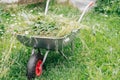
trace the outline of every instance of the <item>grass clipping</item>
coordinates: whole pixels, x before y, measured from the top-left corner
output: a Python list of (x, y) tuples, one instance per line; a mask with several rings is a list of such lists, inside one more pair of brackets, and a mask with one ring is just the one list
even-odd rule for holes
[[(42, 14), (38, 14), (40, 15), (33, 18), (34, 19), (29, 19), (29, 23), (33, 23), (29, 25), (28, 24), (24, 26), (22, 25), (21, 25), (22, 27), (19, 26), (19, 27), (14, 30), (17, 31), (17, 34), (22, 34), (30, 36), (34, 36), (47, 37), (62, 37), (71, 33), (72, 30), (80, 28), (80, 24), (79, 23), (75, 21), (64, 17), (60, 15), (59, 16), (57, 15), (46, 15), (46, 16)], [(24, 24), (26, 23), (21, 23)]]

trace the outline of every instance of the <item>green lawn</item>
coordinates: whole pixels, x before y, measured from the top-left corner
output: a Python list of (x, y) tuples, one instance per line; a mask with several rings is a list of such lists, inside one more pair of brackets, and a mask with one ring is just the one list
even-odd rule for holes
[[(75, 45), (74, 54), (70, 54), (69, 44), (65, 49), (65, 53), (68, 57), (69, 59), (68, 61), (64, 59), (61, 55), (54, 52), (50, 52), (45, 63), (45, 68), (43, 73), (40, 77), (36, 77), (36, 79), (34, 80), (119, 80), (120, 78), (120, 26), (120, 17), (116, 15), (108, 15), (97, 13), (93, 11), (91, 11), (85, 15), (83, 19), (82, 24), (86, 25), (86, 27), (82, 28), (75, 39)], [(27, 47), (18, 42), (15, 37), (12, 33), (11, 28), (13, 28), (16, 26), (10, 27), (12, 23), (17, 26), (15, 23), (17, 23), (22, 20), (17, 16), (19, 13), (24, 12), (29, 14), (30, 13), (34, 15), (38, 15), (38, 13), (40, 13), (44, 11), (44, 9), (41, 4), (36, 4), (38, 5), (20, 6), (15, 8), (11, 8), (9, 9), (5, 7), (0, 7), (0, 79), (3, 80), (26, 80), (26, 66), (30, 56), (32, 48)], [(69, 6), (61, 5), (52, 5), (51, 7), (50, 5), (49, 13), (53, 14), (62, 15), (68, 18), (78, 19), (80, 15), (80, 12), (76, 9), (73, 8)], [(4, 30), (1, 26), (5, 26)], [(45, 51), (44, 49), (43, 52)]]

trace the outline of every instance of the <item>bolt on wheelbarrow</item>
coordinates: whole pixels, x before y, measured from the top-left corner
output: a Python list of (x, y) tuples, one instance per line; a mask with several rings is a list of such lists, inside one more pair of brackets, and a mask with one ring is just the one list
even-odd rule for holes
[[(43, 70), (43, 66), (50, 51), (56, 51), (60, 53), (66, 60), (67, 58), (64, 53), (63, 50), (63, 49), (66, 45), (71, 44), (71, 51), (73, 52), (74, 47), (74, 43), (73, 42), (76, 37), (76, 35), (80, 30), (82, 28), (78, 28), (78, 29), (73, 30), (70, 34), (66, 35), (63, 37), (55, 38), (57, 37), (41, 37), (33, 36), (29, 37), (25, 35), (18, 34), (17, 37), (17, 38), (20, 42), (26, 46), (32, 47), (33, 48), (32, 51), (31, 56), (28, 62), (27, 67), (27, 76), (28, 80), (34, 79), (36, 76), (40, 76), (42, 74)], [(93, 3), (94, 2), (90, 2), (86, 7), (83, 12), (78, 21), (79, 22), (81, 21), (83, 16), (84, 16), (85, 13), (89, 6), (90, 7)], [(45, 12), (45, 16), (47, 14), (48, 8), (48, 7), (50, 0), (47, 0)], [(45, 52), (44, 56), (42, 55), (41, 50), (42, 49), (46, 49), (46, 54)]]

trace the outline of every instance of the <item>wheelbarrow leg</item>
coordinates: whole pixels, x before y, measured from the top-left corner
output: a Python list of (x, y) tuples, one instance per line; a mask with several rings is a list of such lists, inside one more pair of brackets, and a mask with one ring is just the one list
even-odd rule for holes
[(35, 53), (35, 49), (33, 47), (32, 52), (31, 56), (32, 55)]
[(44, 56), (43, 61), (41, 65), (42, 67), (45, 62), (47, 57), (47, 56), (49, 52), (50, 51), (46, 51), (45, 55)]
[(59, 50), (59, 53), (67, 60), (68, 59), (64, 53), (62, 53), (64, 52)]
[(74, 54), (74, 41), (72, 41), (71, 44), (71, 53)]

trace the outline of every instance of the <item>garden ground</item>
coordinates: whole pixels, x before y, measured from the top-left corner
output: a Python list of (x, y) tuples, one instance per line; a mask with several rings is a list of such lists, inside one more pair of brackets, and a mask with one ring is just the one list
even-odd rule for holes
[[(52, 52), (49, 54), (45, 63), (45, 69), (40, 77), (38, 77), (34, 80), (40, 80), (38, 79), (45, 80), (99, 80), (119, 80), (120, 78), (120, 26), (120, 17), (116, 15), (108, 15), (97, 13), (93, 11), (91, 11), (85, 15), (83, 19), (82, 24), (86, 25), (86, 27), (82, 28), (75, 39), (75, 47), (74, 54), (71, 54), (69, 48), (69, 44), (65, 49), (65, 53), (69, 58), (68, 62), (59, 54)], [(39, 4), (35, 5), (21, 6), (14, 8), (10, 8), (0, 7), (0, 35), (0, 79), (3, 80), (26, 80), (26, 68), (27, 62), (30, 56), (32, 48), (27, 47), (18, 42), (12, 32), (9, 30), (10, 24), (15, 24), (15, 20), (14, 19), (19, 12), (31, 13), (35, 15), (39, 13), (44, 11), (44, 8), (41, 6), (39, 6), (43, 4)], [(72, 8), (71, 6), (59, 5), (51, 5), (49, 9), (49, 13), (60, 15), (62, 14), (65, 17), (69, 18), (78, 19), (80, 15), (80, 12), (76, 9)], [(43, 52), (45, 51), (44, 49)]]

